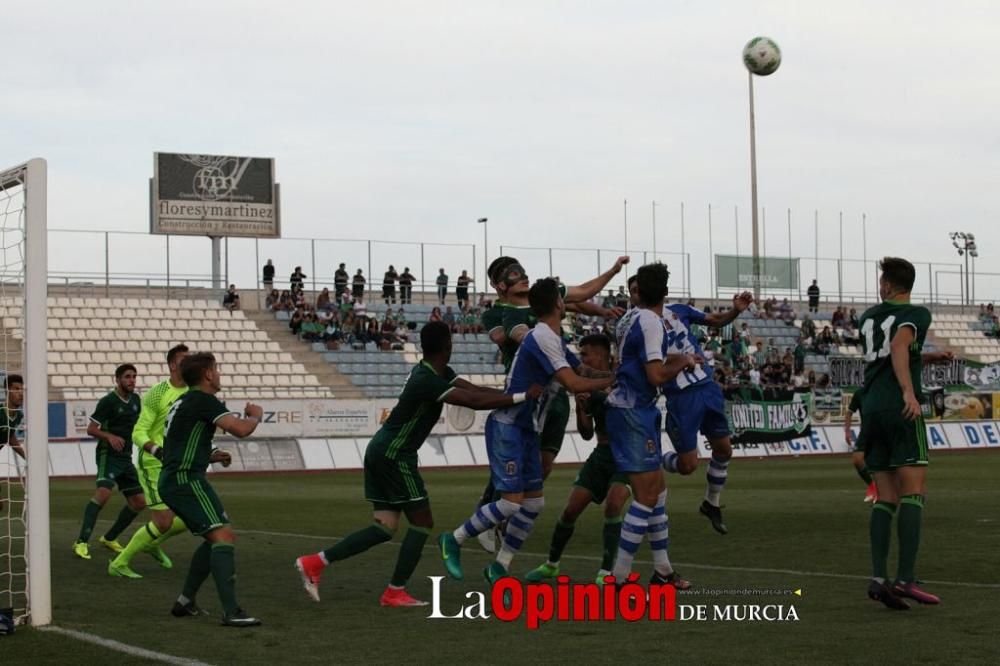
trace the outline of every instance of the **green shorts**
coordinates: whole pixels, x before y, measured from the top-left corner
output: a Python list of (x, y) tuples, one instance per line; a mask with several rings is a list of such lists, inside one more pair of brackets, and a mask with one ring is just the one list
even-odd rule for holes
[(928, 465), (928, 448), (925, 424), (922, 417), (914, 421), (907, 420), (899, 413), (893, 410), (872, 413), (864, 416), (859, 440), (864, 444), (865, 464), (871, 472), (886, 471), (905, 466)]
[(601, 504), (606, 498), (611, 486), (615, 484), (628, 485), (628, 475), (623, 473), (619, 472), (610, 446), (604, 445), (598, 445), (594, 449), (579, 472), (573, 484), (590, 492), (592, 496), (592, 503)]
[(172, 477), (164, 476), (160, 480), (159, 496), (174, 513), (183, 521), (192, 534), (200, 536), (226, 525), (230, 522), (220, 499), (210, 484), (202, 477), (192, 477), (187, 484), (177, 484)]
[(415, 455), (392, 459), (388, 458), (379, 450), (369, 447), (366, 451), (364, 462), (364, 487), (365, 499), (373, 504), (376, 510), (387, 510), (400, 511), (406, 508), (414, 508), (429, 503), (427, 492), (418, 470), (418, 463)]
[(143, 493), (136, 470), (130, 458), (118, 455), (112, 455), (108, 451), (98, 448), (96, 452), (97, 474), (96, 487), (112, 489), (117, 484), (119, 490), (124, 496), (129, 497)]
[(570, 415), (569, 393), (561, 388), (551, 400), (551, 405), (548, 410), (540, 437), (540, 450), (552, 452), (557, 456), (562, 447)]
[(159, 481), (162, 463), (153, 456), (140, 450), (138, 458), (139, 463), (136, 467), (139, 483), (146, 499), (147, 507), (154, 511), (162, 511), (168, 508), (161, 498), (159, 488)]

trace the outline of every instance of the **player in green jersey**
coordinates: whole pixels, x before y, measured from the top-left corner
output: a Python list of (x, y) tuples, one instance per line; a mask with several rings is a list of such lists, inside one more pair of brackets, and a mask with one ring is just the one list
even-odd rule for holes
[[(915, 579), (914, 570), (919, 546), (928, 460), (926, 430), (922, 416), (921, 351), (931, 320), (930, 311), (909, 301), (916, 273), (911, 263), (902, 258), (886, 257), (881, 261), (880, 296), (884, 302), (867, 310), (858, 322), (866, 364), (861, 412), (863, 418), (861, 435), (865, 448), (865, 462), (875, 481), (879, 498), (873, 505), (870, 527), (873, 574), (868, 591), (869, 597), (895, 610), (909, 609), (904, 597), (925, 604), (938, 604), (939, 598), (920, 589)], [(893, 519), (898, 509), (899, 563), (895, 583), (889, 584), (887, 569)]]
[[(4, 379), (6, 397), (0, 408), (0, 450), (4, 445), (9, 445), (13, 451), (21, 457), (25, 459), (25, 452), (18, 439), (16, 432), (23, 419), (24, 384), (22, 376), (18, 374), (7, 374)], [(4, 505), (4, 486), (0, 486), (0, 511)]]
[(162, 448), (167, 415), (173, 403), (189, 390), (181, 375), (181, 363), (190, 351), (186, 345), (181, 344), (170, 348), (166, 358), (171, 377), (151, 388), (143, 397), (140, 414), (132, 433), (132, 438), (136, 451), (136, 468), (147, 505), (152, 513), (152, 520), (136, 531), (127, 545), (109, 564), (108, 573), (114, 576), (137, 578), (143, 577), (131, 569), (130, 564), (134, 555), (140, 552), (148, 552), (164, 568), (172, 568), (172, 562), (160, 546), (166, 540), (187, 530), (185, 525), (159, 497), (158, 480), (162, 466)]
[(430, 322), (420, 332), (423, 360), (412, 369), (396, 405), (385, 422), (369, 443), (364, 458), (364, 498), (373, 504), (374, 523), (350, 535), (324, 551), (300, 557), (295, 562), (307, 593), (318, 602), (321, 571), (330, 563), (346, 559), (392, 539), (399, 525), (401, 514), (405, 514), (410, 526), (403, 540), (392, 577), (380, 600), (382, 606), (421, 606), (427, 604), (408, 595), (405, 587), (419, 560), (433, 521), (428, 495), (418, 469), (418, 451), (438, 421), (445, 403), (481, 410), (507, 407), (542, 395), (542, 386), (533, 386), (523, 394), (511, 396), (490, 388), (479, 387), (459, 378), (448, 365), (452, 350), (452, 337), (448, 325), (442, 322)]
[(115, 369), (115, 388), (100, 400), (90, 418), (86, 434), (97, 439), (96, 456), (97, 468), (96, 491), (86, 507), (79, 536), (73, 547), (73, 552), (83, 559), (91, 559), (88, 542), (99, 514), (108, 501), (116, 483), (126, 502), (113, 525), (99, 540), (102, 545), (117, 553), (124, 549), (116, 539), (146, 506), (145, 498), (132, 459), (132, 432), (141, 410), (141, 402), (135, 391), (137, 372), (134, 365), (126, 362)]
[[(566, 504), (553, 532), (548, 561), (527, 574), (526, 581), (536, 582), (557, 577), (562, 554), (573, 534), (577, 519), (591, 503), (604, 504), (603, 550), (601, 568), (597, 575), (597, 584), (603, 584), (604, 577), (610, 574), (618, 546), (622, 520), (622, 510), (629, 497), (628, 476), (619, 472), (610, 449), (604, 419), (605, 393), (599, 391), (589, 394), (578, 394), (576, 415), (578, 431), (583, 439), (589, 441), (596, 435), (597, 444), (578, 474)], [(580, 339), (579, 346), (581, 363), (597, 371), (611, 372), (611, 355), (610, 340), (602, 334), (593, 334)]]
[(246, 403), (243, 419), (215, 396), (221, 389), (221, 378), (214, 355), (207, 353), (196, 353), (185, 357), (179, 366), (182, 379), (190, 389), (172, 404), (167, 416), (162, 448), (163, 464), (158, 483), (160, 498), (194, 535), (202, 537), (204, 541), (194, 553), (182, 592), (170, 612), (176, 617), (196, 616), (207, 614), (195, 602), (197, 591), (210, 574), (213, 578), (223, 607), (222, 625), (238, 627), (258, 626), (261, 622), (241, 609), (236, 601), (235, 584), (236, 578), (234, 548), (235, 536), (228, 516), (217, 494), (205, 477), (209, 464), (217, 461), (227, 467), (231, 462), (230, 454), (213, 448), (213, 439), (216, 427), (240, 439), (252, 435), (263, 415), (262, 407)]

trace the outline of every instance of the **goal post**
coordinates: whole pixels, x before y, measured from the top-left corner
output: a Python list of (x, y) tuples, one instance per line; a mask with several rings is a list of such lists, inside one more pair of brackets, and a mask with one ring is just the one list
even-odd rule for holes
[[(18, 366), (24, 381), (23, 424), (23, 447), (26, 457), (23, 475), (17, 468), (18, 460), (11, 450), (3, 451), (14, 463), (9, 470), (0, 470), (15, 481), (24, 478), (23, 501), (17, 503), (14, 490), (9, 493), (6, 521), (7, 556), (0, 566), (7, 568), (8, 594), (0, 600), (0, 605), (14, 604), (14, 620), (38, 626), (50, 624), (52, 619), (50, 555), (47, 346), (47, 165), (44, 159), (33, 159), (24, 164), (0, 171), (0, 220), (3, 252), (2, 273), (3, 306), (8, 317), (4, 317), (3, 358), (5, 376)], [(14, 512), (19, 511), (22, 534), (15, 533)], [(5, 410), (8, 398), (4, 390), (3, 395)], [(19, 545), (23, 552), (15, 553)]]

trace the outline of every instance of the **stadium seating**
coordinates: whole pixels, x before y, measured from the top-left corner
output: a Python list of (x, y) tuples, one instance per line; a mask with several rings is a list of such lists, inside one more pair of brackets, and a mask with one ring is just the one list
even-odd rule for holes
[[(115, 366), (128, 361), (137, 366), (139, 390), (160, 382), (168, 373), (164, 354), (173, 345), (184, 342), (193, 350), (212, 351), (220, 362), (226, 398), (278, 398), (332, 397), (333, 392), (297, 362), (241, 311), (229, 312), (213, 301), (187, 299), (87, 298), (49, 297), (48, 302), (48, 366), (50, 393), (65, 399), (95, 399), (112, 388)], [(0, 318), (4, 332), (16, 339), (22, 338), (21, 305), (10, 300), (0, 303)]]
[(993, 337), (987, 337), (986, 333), (992, 328), (990, 325), (981, 323), (975, 314), (935, 314), (929, 331), (937, 342), (952, 349), (958, 356), (980, 362), (989, 363), (1000, 361), (1000, 340)]

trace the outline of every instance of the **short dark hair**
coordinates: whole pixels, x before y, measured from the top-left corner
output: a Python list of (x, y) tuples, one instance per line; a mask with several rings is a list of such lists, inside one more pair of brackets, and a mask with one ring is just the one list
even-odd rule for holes
[(879, 264), (883, 279), (893, 286), (906, 292), (910, 292), (914, 285), (916, 273), (913, 265), (905, 259), (898, 257), (884, 257)]
[(507, 256), (500, 256), (491, 262), (488, 268), (488, 274), (490, 281), (495, 283), (499, 280), (506, 268), (513, 264), (519, 263), (517, 259)]
[(580, 347), (589, 346), (600, 347), (610, 354), (611, 350), (611, 346), (610, 339), (604, 334), (597, 333), (595, 334), (589, 334), (580, 339), (578, 346)]
[(133, 364), (129, 363), (125, 363), (117, 367), (115, 371), (115, 375), (116, 379), (120, 379), (127, 371), (137, 372), (136, 368)]
[(198, 352), (187, 356), (182, 360), (180, 369), (183, 381), (189, 386), (196, 386), (201, 383), (206, 371), (211, 368), (216, 364), (216, 360), (213, 354), (208, 352)]
[(638, 281), (638, 293), (640, 302), (645, 306), (654, 306), (663, 301), (668, 292), (669, 271), (666, 265), (659, 262), (655, 262), (640, 267), (636, 274)]
[(24, 382), (22, 375), (18, 374), (6, 374), (4, 381), (4, 387), (9, 390), (14, 384), (19, 384), (23, 386)]
[(166, 357), (168, 365), (174, 361), (179, 354), (188, 352), (189, 348), (185, 344), (181, 343), (171, 348), (168, 352)]
[(638, 280), (638, 278), (637, 274), (634, 274), (628, 278), (627, 282), (627, 286), (631, 289), (631, 285)]
[(544, 317), (550, 315), (556, 308), (560, 295), (559, 284), (554, 278), (543, 278), (536, 281), (529, 290), (528, 299), (531, 307), (537, 317)]
[(424, 325), (420, 332), (420, 338), (421, 348), (425, 356), (433, 356), (441, 353), (446, 350), (449, 341), (451, 337), (451, 333), (449, 325), (442, 321), (433, 321)]

